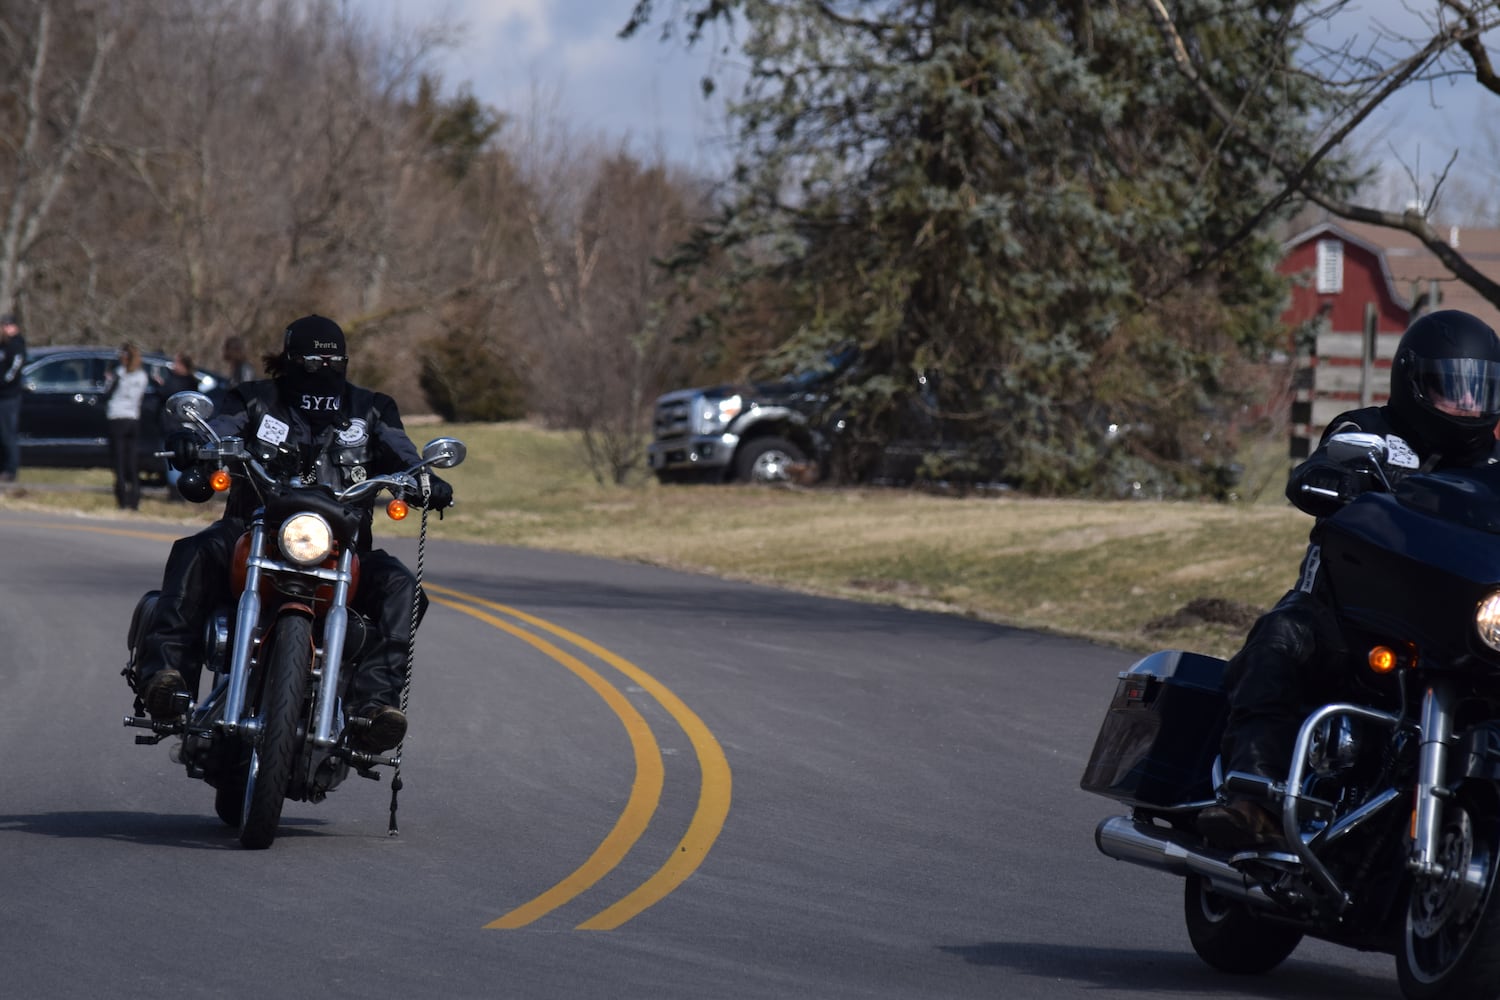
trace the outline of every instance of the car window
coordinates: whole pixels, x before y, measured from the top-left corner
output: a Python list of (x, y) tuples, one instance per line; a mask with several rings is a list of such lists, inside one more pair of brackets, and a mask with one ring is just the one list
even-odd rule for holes
[(105, 363), (101, 360), (84, 357), (67, 357), (43, 361), (27, 374), (26, 386), (36, 392), (61, 393), (91, 392), (98, 389), (103, 380)]

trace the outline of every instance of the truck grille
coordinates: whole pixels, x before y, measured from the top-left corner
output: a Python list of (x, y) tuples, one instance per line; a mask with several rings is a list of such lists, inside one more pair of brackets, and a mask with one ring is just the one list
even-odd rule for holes
[(690, 399), (669, 399), (660, 401), (656, 408), (653, 429), (655, 439), (659, 440), (686, 437), (690, 433), (692, 407)]

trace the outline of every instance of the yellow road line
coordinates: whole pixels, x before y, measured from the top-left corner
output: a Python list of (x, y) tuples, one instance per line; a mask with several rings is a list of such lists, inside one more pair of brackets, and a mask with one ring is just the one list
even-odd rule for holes
[(485, 929), (513, 929), (523, 927), (573, 899), (615, 868), (645, 831), (659, 803), (664, 781), (664, 768), (658, 743), (645, 719), (614, 686), (575, 657), (542, 638), (478, 609), (435, 595), (439, 591), (475, 600), (457, 592), (423, 583), (435, 602), (483, 621), (526, 642), (577, 675), (595, 691), (621, 719), (633, 746), (636, 774), (626, 806), (610, 832), (582, 865), (552, 888), (486, 925)]
[[(614, 667), (653, 696), (683, 729), (694, 749), (700, 765), (699, 801), (687, 830), (667, 861), (645, 882), (616, 903), (576, 927), (583, 930), (608, 930), (617, 928), (670, 894), (701, 865), (725, 824), (732, 795), (732, 776), (726, 757), (708, 727), (674, 693), (637, 666), (580, 635), (519, 610), (425, 581), (423, 586), (431, 595), (444, 594), (501, 612), (557, 636)], [(627, 804), (609, 834), (581, 866), (551, 889), (484, 926), (488, 929), (513, 929), (523, 927), (581, 894), (615, 868), (643, 834), (658, 805), (664, 784), (664, 770), (658, 744), (645, 719), (612, 685), (572, 655), (534, 634), (472, 607), (434, 596), (434, 602), (470, 615), (527, 642), (583, 679), (619, 716), (632, 743), (637, 772)], [(24, 524), (157, 540), (175, 540), (179, 535), (91, 525)]]
[(663, 866), (643, 884), (604, 911), (578, 925), (579, 930), (607, 930), (617, 928), (670, 894), (700, 866), (725, 824), (731, 799), (732, 775), (722, 749), (706, 725), (674, 693), (637, 666), (584, 637), (520, 610), (442, 587), (424, 583), (430, 593), (443, 593), (488, 607), (553, 634), (614, 667), (653, 696), (682, 727), (693, 746), (700, 765), (699, 801), (685, 834)]

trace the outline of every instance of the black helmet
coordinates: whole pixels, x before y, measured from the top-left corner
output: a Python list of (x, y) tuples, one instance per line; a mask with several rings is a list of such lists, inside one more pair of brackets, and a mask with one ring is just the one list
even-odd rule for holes
[(1391, 376), (1390, 409), (1403, 433), (1412, 435), (1423, 452), (1434, 451), (1459, 460), (1476, 460), (1495, 446), (1495, 426), (1500, 420), (1500, 338), (1490, 326), (1471, 314), (1457, 310), (1441, 310), (1421, 316), (1408, 327), (1396, 349)]

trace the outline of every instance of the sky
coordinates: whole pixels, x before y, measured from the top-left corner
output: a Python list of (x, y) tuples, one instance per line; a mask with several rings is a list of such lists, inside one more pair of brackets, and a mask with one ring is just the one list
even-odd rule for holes
[[(658, 22), (625, 41), (617, 36), (632, 12), (633, 0), (350, 0), (382, 24), (394, 15), (408, 25), (437, 19), (464, 26), (457, 46), (445, 53), (438, 63), (450, 94), (463, 86), (483, 101), (515, 116), (538, 112), (563, 124), (579, 140), (601, 139), (625, 143), (639, 156), (652, 160), (658, 154), (682, 166), (707, 169), (728, 163), (724, 124), (715, 102), (704, 101), (698, 82), (715, 59), (711, 48), (689, 50), (679, 41), (661, 42)], [(659, 0), (658, 8), (670, 10), (672, 0)]]
[[(348, 0), (377, 19), (397, 17), (409, 24), (436, 18), (464, 26), (458, 45), (444, 53), (438, 62), (449, 92), (465, 86), (479, 99), (515, 116), (535, 113), (564, 124), (574, 138), (624, 144), (646, 160), (658, 155), (711, 176), (730, 165), (721, 101), (705, 102), (698, 87), (704, 72), (727, 68), (710, 44), (688, 50), (680, 40), (660, 41), (660, 19), (626, 41), (617, 37), (633, 8), (633, 0)], [(1472, 80), (1408, 89), (1361, 128), (1355, 137), (1368, 154), (1384, 163), (1391, 178), (1390, 201), (1415, 190), (1405, 176), (1409, 170), (1429, 183), (1456, 150), (1460, 158), (1454, 170), (1484, 189), (1500, 189), (1500, 172), (1489, 164), (1500, 162), (1500, 129), (1480, 125), (1500, 107), (1500, 96), (1485, 93)], [(1411, 11), (1436, 8), (1438, 0), (1357, 0), (1332, 26), (1362, 52), (1382, 30), (1415, 36), (1426, 31)], [(674, 0), (657, 0), (658, 18), (674, 11)], [(1490, 43), (1500, 45), (1500, 31)]]

